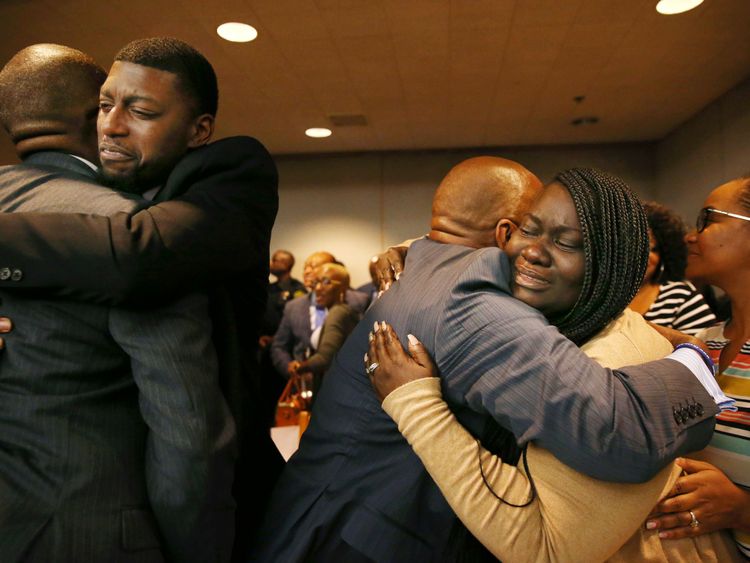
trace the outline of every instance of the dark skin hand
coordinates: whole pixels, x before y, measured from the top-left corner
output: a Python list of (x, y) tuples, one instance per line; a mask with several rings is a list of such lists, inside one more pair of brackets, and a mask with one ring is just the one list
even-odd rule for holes
[[(4, 317), (0, 317), (0, 333), (9, 333), (12, 329), (12, 323), (11, 319)], [(4, 339), (0, 337), (0, 349), (3, 349), (5, 345)]]
[[(709, 463), (680, 457), (676, 462), (685, 472), (678, 479), (669, 494), (657, 504), (646, 523), (647, 529), (658, 529), (660, 537), (664, 539), (674, 539), (695, 536), (722, 529), (733, 528), (750, 531), (750, 493), (739, 488), (720, 470)], [(691, 527), (692, 518), (689, 511), (692, 511), (699, 523), (696, 527)]]
[(408, 250), (408, 246), (395, 246), (389, 248), (384, 252), (378, 255), (375, 264), (375, 270), (378, 283), (378, 288), (381, 292), (387, 291), (394, 282), (398, 280), (403, 271), (406, 255)]
[[(394, 329), (384, 322), (375, 324), (369, 340), (369, 350), (365, 357), (365, 369), (380, 401), (397, 388), (405, 384), (418, 379), (437, 376), (437, 368), (424, 347), (413, 335), (408, 335), (409, 347), (409, 355), (403, 348)], [(367, 368), (378, 364), (374, 370)]]
[(672, 328), (666, 327), (649, 322), (648, 324), (663, 336), (674, 346), (685, 343), (692, 344), (699, 347), (708, 353), (708, 348), (704, 342), (695, 337), (676, 330)]

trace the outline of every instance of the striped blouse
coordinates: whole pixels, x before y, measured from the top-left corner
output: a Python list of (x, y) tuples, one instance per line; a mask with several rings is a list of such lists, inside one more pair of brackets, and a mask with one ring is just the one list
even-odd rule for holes
[(654, 302), (644, 316), (646, 320), (658, 325), (669, 327), (689, 334), (694, 335), (704, 328), (709, 327), (716, 322), (716, 318), (702, 295), (693, 284), (687, 281), (670, 281), (660, 285), (658, 295)]
[[(724, 412), (718, 415), (713, 438), (708, 447), (697, 456), (721, 469), (734, 483), (746, 490), (750, 490), (750, 341), (746, 341), (739, 353), (727, 368), (716, 378), (725, 394), (736, 400), (737, 412)], [(721, 351), (729, 342), (723, 335), (724, 324), (718, 324), (697, 334), (698, 338), (706, 342), (711, 356), (718, 366)], [(735, 529), (734, 534), (740, 551), (750, 560), (750, 534), (740, 532)]]

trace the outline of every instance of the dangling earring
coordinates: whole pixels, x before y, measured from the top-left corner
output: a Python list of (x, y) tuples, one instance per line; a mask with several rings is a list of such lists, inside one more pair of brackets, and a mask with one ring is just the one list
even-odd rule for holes
[(660, 262), (656, 277), (656, 281), (661, 284), (661, 280), (664, 274), (665, 269), (663, 261), (660, 261)]

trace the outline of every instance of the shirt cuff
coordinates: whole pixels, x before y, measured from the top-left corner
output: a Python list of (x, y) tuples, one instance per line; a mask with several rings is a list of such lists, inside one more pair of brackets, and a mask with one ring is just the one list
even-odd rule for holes
[(669, 355), (665, 358), (674, 360), (682, 364), (686, 367), (693, 373), (709, 394), (710, 394), (721, 411), (737, 411), (734, 400), (726, 396), (721, 389), (716, 381), (712, 372), (709, 368), (701, 355), (696, 351), (686, 347), (676, 349)]

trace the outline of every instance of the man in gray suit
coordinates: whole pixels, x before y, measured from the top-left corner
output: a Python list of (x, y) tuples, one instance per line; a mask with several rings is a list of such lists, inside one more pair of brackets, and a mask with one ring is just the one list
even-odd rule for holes
[[(438, 365), (444, 396), (463, 425), (478, 438), (500, 426), (512, 432), (522, 444), (534, 439), (571, 467), (604, 480), (644, 481), (675, 456), (703, 447), (710, 438), (717, 406), (709, 393), (682, 361), (693, 362), (699, 356), (678, 349), (672, 358), (612, 372), (595, 365), (533, 309), (512, 298), (508, 287), (509, 261), (500, 249), (538, 190), (541, 183), (525, 168), (507, 160), (483, 157), (457, 165), (436, 191), (429, 239), (413, 243), (401, 279), (372, 306), (339, 353), (326, 378), (298, 452), (291, 458), (276, 488), (267, 518), (255, 543), (252, 559), (269, 562), (324, 561), (450, 561), (466, 555), (452, 539), (461, 525), (395, 425), (382, 410), (362, 366), (373, 322), (387, 320), (400, 335), (413, 334), (427, 347)], [(699, 417), (676, 416), (673, 410), (696, 400)], [(698, 370), (708, 377), (708, 368), (699, 360)]]
[[(15, 292), (2, 291), (2, 311), (16, 322), (0, 360), (0, 560), (5, 561), (223, 561), (229, 558), (233, 538), (234, 506), (231, 490), (236, 454), (236, 429), (220, 389), (217, 358), (211, 337), (207, 295), (189, 294), (172, 303), (141, 312), (58, 300), (50, 301)], [(1, 122), (13, 139), (24, 164), (0, 168), (0, 209), (4, 212), (74, 212), (106, 215), (134, 211), (148, 204), (139, 197), (104, 190), (96, 184), (96, 123), (99, 89), (107, 74), (82, 52), (56, 45), (37, 45), (20, 51), (0, 73)], [(24, 271), (15, 268), (7, 274), (20, 282)]]

